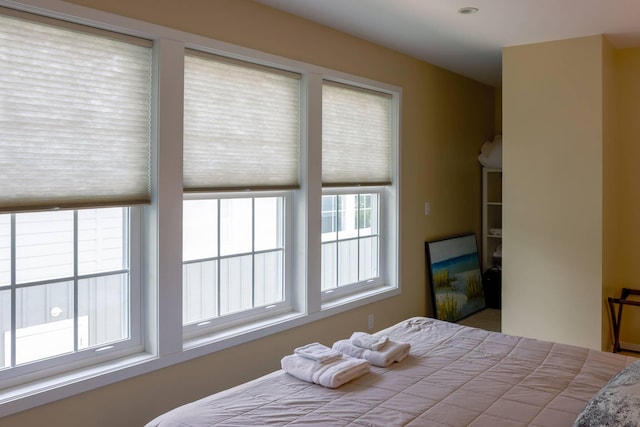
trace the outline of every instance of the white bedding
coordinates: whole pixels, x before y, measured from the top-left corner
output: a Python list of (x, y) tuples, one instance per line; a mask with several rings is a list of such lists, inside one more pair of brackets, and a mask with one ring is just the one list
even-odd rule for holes
[(336, 389), (329, 389), (297, 379), (280, 370), (260, 378), (169, 411), (148, 423), (146, 427), (191, 426), (257, 426), (276, 425), (299, 426), (526, 426), (571, 426), (591, 398), (617, 373), (637, 359), (627, 356), (490, 332), (428, 318), (411, 318), (378, 333), (394, 340), (411, 343), (411, 353), (407, 358), (386, 368), (372, 366), (369, 373)]

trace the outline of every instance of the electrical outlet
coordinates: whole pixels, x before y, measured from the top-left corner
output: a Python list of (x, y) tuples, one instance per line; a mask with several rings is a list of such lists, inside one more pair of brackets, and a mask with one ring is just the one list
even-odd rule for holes
[(374, 314), (369, 314), (368, 317), (368, 329), (370, 330), (374, 328)]
[(428, 200), (425, 204), (424, 208), (425, 210), (425, 214), (426, 216), (430, 215), (431, 211), (431, 208), (430, 203)]

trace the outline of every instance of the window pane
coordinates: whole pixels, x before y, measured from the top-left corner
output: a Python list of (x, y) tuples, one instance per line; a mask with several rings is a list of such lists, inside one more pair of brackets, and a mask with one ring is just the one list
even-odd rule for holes
[(11, 290), (2, 290), (0, 293), (0, 369), (8, 367), (11, 365), (11, 351), (12, 347), (11, 332)]
[(74, 302), (73, 281), (21, 288), (16, 290), (16, 363), (20, 364), (42, 359), (74, 351)]
[(325, 212), (331, 212), (336, 210), (336, 196), (332, 195), (323, 195), (322, 198), (322, 211)]
[(284, 286), (283, 269), (283, 257), (282, 251), (256, 254), (254, 259), (255, 265), (254, 271), (255, 281), (255, 306), (259, 306), (276, 303), (284, 300), (283, 290)]
[(128, 338), (129, 332), (129, 291), (128, 274), (119, 274), (94, 278), (78, 281), (78, 322), (79, 326), (78, 343), (78, 349), (102, 345), (111, 342)]
[(350, 240), (338, 242), (338, 286), (341, 286), (358, 282), (358, 240)]
[(86, 274), (124, 269), (126, 265), (125, 255), (126, 249), (125, 208), (110, 208), (106, 209), (90, 209), (78, 211), (78, 274)]
[(338, 195), (338, 206), (339, 210), (338, 219), (338, 239), (356, 238), (358, 234), (357, 226), (358, 222), (358, 194), (349, 194), (347, 195)]
[(220, 261), (220, 314), (223, 315), (248, 309), (253, 308), (252, 276), (252, 256), (243, 256), (224, 259)]
[(359, 261), (360, 277), (360, 281), (371, 279), (378, 277), (378, 238), (374, 236), (370, 238), (364, 238), (360, 240)]
[(211, 258), (217, 256), (218, 224), (218, 201), (214, 199), (212, 200), (185, 200), (183, 204), (183, 261)]
[(326, 196), (322, 196), (322, 242), (333, 241), (337, 239), (337, 196), (333, 195), (328, 195)]
[(61, 211), (57, 212), (44, 212), (16, 214), (16, 270), (17, 282), (19, 283), (72, 276), (74, 271), (73, 265), (74, 261), (73, 256), (73, 211)]
[(279, 197), (272, 197), (268, 198), (255, 198), (255, 214), (254, 218), (255, 224), (255, 251), (283, 248), (283, 198)]
[(217, 293), (217, 280), (218, 274), (217, 269), (218, 261), (209, 261), (205, 262), (190, 263), (183, 266), (183, 324), (195, 323), (218, 316), (217, 309), (218, 302)]
[(362, 236), (378, 234), (378, 194), (361, 194), (359, 197), (358, 226), (359, 224), (359, 235)]
[(10, 215), (0, 215), (0, 286), (9, 285), (11, 280), (11, 239), (10, 231), (11, 227), (10, 222)]
[(252, 249), (252, 199), (246, 198), (244, 199), (224, 199), (220, 200), (220, 252), (222, 256), (236, 254), (249, 253)]
[(335, 243), (326, 243), (322, 244), (322, 256), (321, 263), (322, 267), (321, 278), (322, 283), (321, 290), (324, 291), (336, 288), (337, 286), (337, 269), (336, 256), (337, 244)]

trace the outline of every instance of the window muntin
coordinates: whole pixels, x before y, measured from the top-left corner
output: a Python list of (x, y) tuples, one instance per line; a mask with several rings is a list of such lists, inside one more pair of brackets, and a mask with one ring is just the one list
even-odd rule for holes
[(132, 285), (129, 263), (130, 235), (129, 231), (130, 217), (129, 208), (104, 208), (84, 210), (6, 214), (0, 215), (2, 258), (0, 277), (4, 278), (0, 287), (0, 368), (14, 368), (31, 362), (50, 363), (52, 357), (60, 357), (109, 344), (136, 345), (131, 341), (132, 335), (131, 311), (132, 293), (138, 285)]
[(375, 192), (368, 193), (326, 194), (322, 196), (323, 215), (322, 242), (322, 291), (332, 291), (342, 287), (367, 283), (377, 282), (380, 277), (380, 213), (381, 193)]
[(183, 304), (183, 324), (188, 325), (220, 319), (233, 314), (251, 312), (263, 306), (286, 303), (285, 259), (285, 195), (256, 197), (221, 197), (213, 199), (185, 200), (183, 204)]

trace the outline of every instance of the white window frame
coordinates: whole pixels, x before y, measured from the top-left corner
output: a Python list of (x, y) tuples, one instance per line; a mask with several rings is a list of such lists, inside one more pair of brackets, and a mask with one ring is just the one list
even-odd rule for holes
[[(0, 6), (11, 8), (152, 40), (154, 44), (154, 99), (152, 125), (152, 205), (142, 208), (141, 245), (130, 249), (140, 254), (143, 299), (137, 303), (143, 326), (140, 351), (115, 359), (100, 359), (89, 365), (74, 362), (68, 365), (66, 372), (43, 371), (46, 377), (34, 381), (27, 375), (11, 387), (0, 386), (0, 416), (4, 416), (193, 359), (255, 339), (261, 338), (397, 295), (401, 292), (399, 263), (400, 255), (399, 193), (400, 187), (400, 110), (402, 89), (396, 86), (184, 32), (64, 2), (50, 2), (42, 0), (0, 0)], [(291, 283), (291, 311), (253, 322), (236, 325), (194, 338), (184, 338), (182, 324), (182, 199), (182, 131), (184, 56), (186, 47), (302, 74), (302, 125), (300, 189), (291, 192), (292, 219), (290, 273)], [(392, 169), (392, 184), (384, 188), (384, 240), (380, 244), (385, 253), (385, 268), (381, 286), (323, 302), (320, 282), (321, 204), (322, 84), (324, 79), (390, 94), (394, 105)]]

